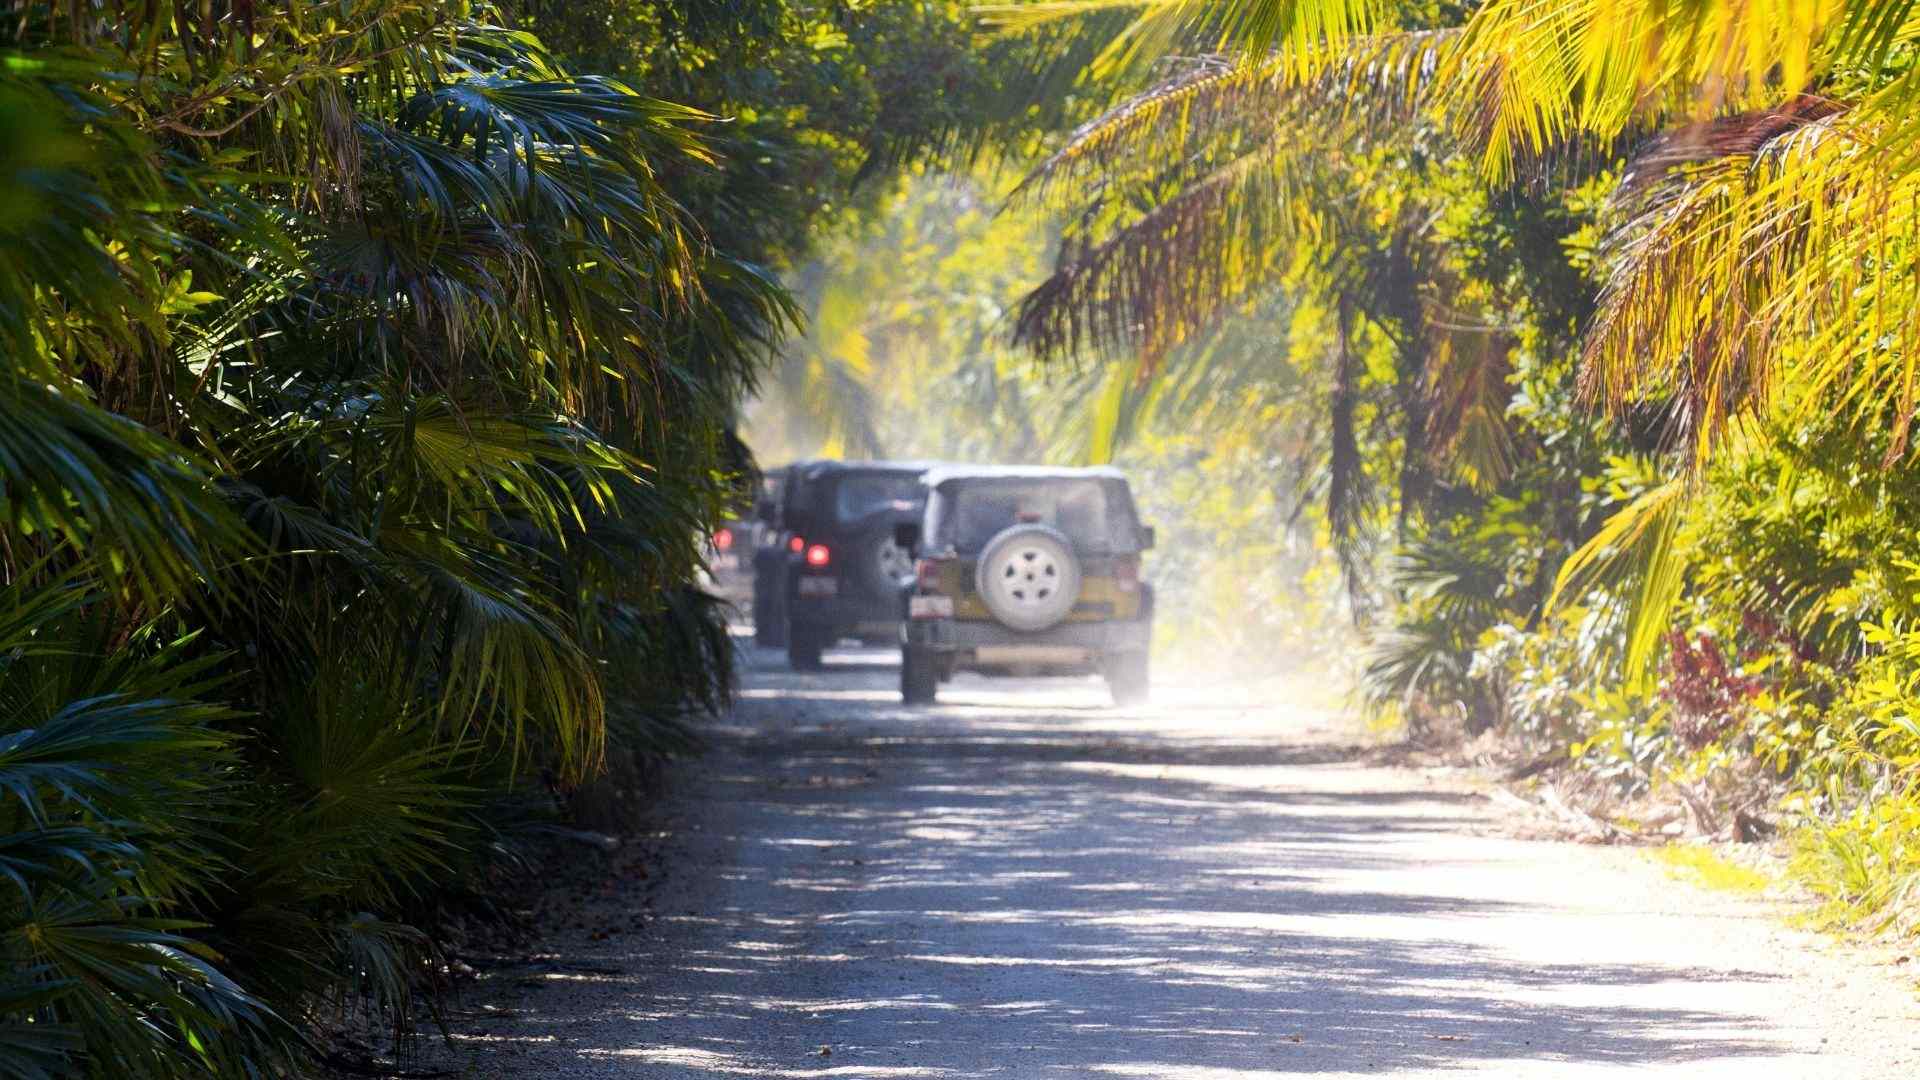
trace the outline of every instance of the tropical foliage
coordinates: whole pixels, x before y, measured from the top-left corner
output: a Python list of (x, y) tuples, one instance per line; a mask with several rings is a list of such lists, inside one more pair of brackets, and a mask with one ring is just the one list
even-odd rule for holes
[[(750, 461), (732, 429), (738, 403), (798, 313), (763, 262), (796, 256), (855, 174), (846, 146), (884, 146), (875, 169), (942, 139), (937, 95), (891, 94), (888, 108), (844, 115), (830, 175), (817, 177), (789, 84), (702, 94), (677, 4), (622, 4), (619, 10), (665, 32), (648, 59), (549, 50), (533, 32), (595, 7), (396, 0), (301, 4), (68, 4), (0, 2), (0, 686), (0, 1076), (258, 1077), (306, 1071), (327, 1027), (357, 1018), (412, 1031), (443, 970), (435, 919), (605, 766), (686, 749), (689, 713), (725, 702), (732, 656), (718, 608), (691, 588), (710, 523), (734, 500)], [(762, 60), (793, 71), (836, 51), (821, 22), (767, 3), (779, 30), (753, 40)], [(953, 47), (957, 14), (901, 3), (887, 46)], [(727, 129), (755, 93), (761, 120)]]
[(1014, 334), (1042, 356), (1092, 355), (1128, 372), (1136, 401), (1188, 380), (1223, 379), (1212, 341), (1282, 297), (1319, 319), (1318, 391), (1295, 406), (1321, 453), (1319, 515), (1341, 554), (1353, 611), (1373, 638), (1362, 683), (1370, 700), (1415, 722), (1503, 728), (1559, 748), (1620, 791), (1675, 793), (1699, 829), (1750, 835), (1783, 819), (1805, 830), (1803, 866), (1839, 898), (1911, 923), (1918, 888), (1908, 585), (1915, 534), (1901, 494), (1910, 482), (1913, 403), (1913, 102), (1919, 34), (1905, 3), (1591, 5), (1495, 0), (1467, 7), (1309, 0), (1066, 2), (996, 6), (987, 17), (1006, 35), (1050, 30), (1077, 92), (1105, 109), (1062, 138), (1026, 179), (1019, 197), (1060, 209), (1067, 224), (1053, 272), (1023, 299)]

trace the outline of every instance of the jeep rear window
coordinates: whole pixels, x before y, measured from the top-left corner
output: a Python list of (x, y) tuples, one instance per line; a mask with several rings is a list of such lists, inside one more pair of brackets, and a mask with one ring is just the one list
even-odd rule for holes
[(878, 512), (890, 510), (909, 514), (915, 512), (923, 505), (924, 491), (917, 475), (907, 474), (844, 475), (839, 481), (836, 502), (837, 517), (843, 522), (853, 522)]
[(979, 552), (995, 534), (1017, 523), (1033, 522), (1050, 526), (1070, 537), (1076, 548), (1085, 551), (1125, 551), (1134, 548), (1136, 531), (1129, 509), (1120, 498), (1109, 502), (1105, 486), (1098, 480), (1003, 480), (958, 485), (953, 491), (941, 530), (958, 551)]

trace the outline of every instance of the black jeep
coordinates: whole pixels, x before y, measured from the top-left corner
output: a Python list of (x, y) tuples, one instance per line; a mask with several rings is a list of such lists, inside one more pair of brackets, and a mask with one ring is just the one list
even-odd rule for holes
[(777, 511), (780, 548), (769, 564), (780, 580), (765, 582), (779, 610), (768, 615), (785, 621), (785, 641), (791, 666), (798, 671), (819, 669), (824, 649), (843, 638), (852, 637), (876, 643), (897, 641), (901, 624), (900, 589), (914, 574), (910, 556), (895, 543), (894, 526), (921, 518), (926, 490), (919, 481), (929, 466), (923, 463), (812, 461), (792, 465), (786, 472)]

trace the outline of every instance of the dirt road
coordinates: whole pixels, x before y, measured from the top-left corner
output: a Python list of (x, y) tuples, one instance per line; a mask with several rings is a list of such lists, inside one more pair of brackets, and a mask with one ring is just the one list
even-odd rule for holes
[(886, 653), (838, 652), (823, 675), (791, 675), (768, 652), (755, 657), (736, 713), (707, 757), (684, 772), (662, 815), (667, 873), (619, 880), (525, 966), (484, 982), (457, 1040), (481, 1076), (977, 1078), (1143, 1077), (1158, 1080), (1262, 1080), (1289, 1075), (1362, 1076), (1901, 1078), (1920, 1076), (1920, 1008), (1896, 969), (1867, 966), (1755, 902), (1677, 884), (1640, 852), (1507, 838), (1485, 799), (1412, 772), (1364, 764), (1312, 716), (1206, 689), (1164, 691), (1153, 709), (1114, 711), (1096, 682), (956, 682), (935, 710), (903, 710)]

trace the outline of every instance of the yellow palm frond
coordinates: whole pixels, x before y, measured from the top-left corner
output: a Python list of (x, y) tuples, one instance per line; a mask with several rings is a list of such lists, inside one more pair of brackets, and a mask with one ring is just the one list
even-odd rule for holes
[(1658, 0), (1495, 0), (1475, 11), (1439, 77), (1442, 104), (1463, 140), (1478, 151), (1485, 171), (1495, 178), (1511, 177), (1521, 160), (1546, 153), (1576, 138), (1613, 139), (1637, 124), (1659, 124), (1672, 117), (1698, 119), (1770, 106), (1803, 91), (1849, 55), (1837, 48), (1851, 13), (1885, 4), (1848, 4), (1841, 0), (1712, 0), (1684, 5)]
[(1064, 144), (1024, 178), (1014, 196), (1056, 193), (1086, 182), (1103, 183), (1117, 171), (1176, 160), (1197, 152), (1224, 135), (1239, 135), (1256, 142), (1285, 137), (1306, 125), (1379, 128), (1412, 118), (1445, 50), (1459, 35), (1454, 29), (1386, 33), (1348, 40), (1341, 48), (1319, 47), (1305, 68), (1287, 53), (1252, 56), (1205, 55), (1168, 78), (1073, 130)]
[(1755, 150), (1678, 166), (1633, 197), (1635, 214), (1616, 234), (1612, 273), (1585, 349), (1587, 391), (1615, 405), (1666, 399), (1703, 453), (1740, 417), (1757, 413), (1788, 384), (1795, 388), (1795, 405), (1892, 431), (1889, 458), (1904, 456), (1920, 395), (1920, 174), (1902, 167), (1881, 106), (1842, 111), (1826, 108), (1782, 124), (1779, 110), (1762, 117), (1769, 134)]
[(1046, 26), (1122, 10), (1137, 11), (1135, 18), (1112, 38), (1085, 74), (1096, 79), (1112, 78), (1158, 60), (1178, 50), (1240, 53), (1259, 56), (1278, 51), (1295, 62), (1305, 63), (1324, 48), (1368, 33), (1379, 24), (1387, 6), (1379, 0), (1038, 0), (1026, 3), (983, 4), (974, 8), (986, 28), (1003, 36), (1028, 33)]

